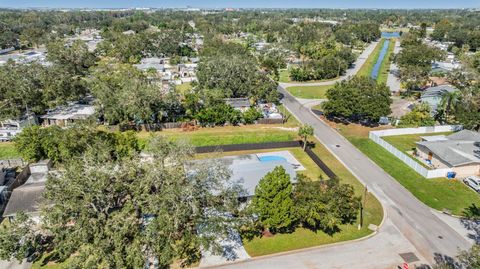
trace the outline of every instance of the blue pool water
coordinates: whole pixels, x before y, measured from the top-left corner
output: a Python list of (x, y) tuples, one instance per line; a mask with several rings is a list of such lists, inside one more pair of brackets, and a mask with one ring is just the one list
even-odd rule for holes
[(261, 162), (278, 161), (285, 161), (287, 160), (283, 157), (279, 156), (275, 156), (271, 155), (273, 156), (267, 155), (269, 156), (260, 156), (259, 159)]
[(385, 39), (385, 41), (375, 64), (370, 75), (371, 78), (373, 79), (377, 79), (379, 72), (380, 67), (387, 52), (390, 42), (390, 40), (389, 39)]

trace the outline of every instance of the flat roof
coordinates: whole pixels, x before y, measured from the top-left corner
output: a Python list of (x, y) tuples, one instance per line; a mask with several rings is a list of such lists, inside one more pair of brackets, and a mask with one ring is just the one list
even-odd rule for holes
[[(275, 167), (282, 166), (290, 177), (291, 183), (296, 183), (296, 178), (295, 165), (285, 160), (281, 160), (261, 161), (256, 154), (248, 154), (244, 155), (229, 156), (215, 159), (197, 160), (190, 163), (197, 164), (217, 161), (226, 166), (231, 172), (230, 183), (237, 183), (242, 186), (246, 193), (243, 194), (242, 197), (249, 197), (255, 195), (255, 189), (261, 179), (268, 173), (274, 170)], [(194, 164), (186, 169), (193, 172), (195, 169)]]

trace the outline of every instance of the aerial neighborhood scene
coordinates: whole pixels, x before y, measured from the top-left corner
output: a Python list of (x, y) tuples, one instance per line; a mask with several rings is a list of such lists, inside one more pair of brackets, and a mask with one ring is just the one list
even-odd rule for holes
[(0, 0), (0, 269), (117, 268), (217, 268), (288, 269), (292, 268), (427, 269), (480, 269), (480, 2), (470, 0), (378, 1), (317, 1), (137, 0), (60, 1), (54, 0)]

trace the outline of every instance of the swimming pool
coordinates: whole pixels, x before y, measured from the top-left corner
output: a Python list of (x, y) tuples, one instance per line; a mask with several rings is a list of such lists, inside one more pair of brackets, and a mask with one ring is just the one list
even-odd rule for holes
[(279, 156), (269, 155), (265, 156), (260, 156), (258, 157), (261, 163), (262, 162), (279, 161), (287, 161), (287, 159), (283, 157)]

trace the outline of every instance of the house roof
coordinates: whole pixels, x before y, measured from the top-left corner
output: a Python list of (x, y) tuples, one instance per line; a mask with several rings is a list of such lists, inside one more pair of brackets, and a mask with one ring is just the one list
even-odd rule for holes
[(235, 108), (248, 107), (250, 107), (250, 102), (248, 98), (228, 98), (224, 99), (226, 103)]
[(422, 94), (421, 98), (432, 97), (441, 97), (445, 94), (449, 92), (454, 92), (459, 90), (453, 87), (454, 86), (446, 85), (441, 85), (439, 86), (431, 87), (425, 90)]
[(439, 158), (452, 167), (478, 163), (480, 165), (480, 133), (467, 130), (464, 130), (448, 136), (446, 140), (436, 141), (424, 141), (415, 143), (419, 146), (425, 147)]
[(64, 120), (67, 119), (85, 119), (95, 113), (95, 106), (83, 104), (76, 103), (66, 106), (58, 107), (50, 111), (46, 114), (39, 118), (46, 119)]
[(4, 217), (14, 215), (21, 211), (27, 213), (34, 213), (39, 211), (39, 206), (44, 200), (43, 196), (42, 196), (45, 189), (45, 182), (36, 182), (38, 183), (25, 184), (13, 190), (10, 198), (3, 214)]
[[(257, 155), (253, 154), (231, 156), (220, 158), (215, 160), (220, 162), (224, 165), (232, 172), (230, 182), (238, 182), (246, 192), (240, 196), (245, 197), (253, 196), (255, 193), (255, 188), (263, 177), (268, 173), (274, 170), (275, 167), (282, 166), (290, 177), (291, 183), (296, 183), (296, 173), (292, 164), (285, 160), (279, 160), (264, 162), (260, 161)], [(210, 161), (208, 160), (197, 160), (192, 163), (200, 163)], [(194, 165), (188, 168), (189, 169), (195, 170)]]

